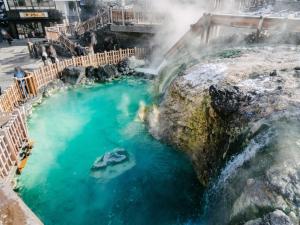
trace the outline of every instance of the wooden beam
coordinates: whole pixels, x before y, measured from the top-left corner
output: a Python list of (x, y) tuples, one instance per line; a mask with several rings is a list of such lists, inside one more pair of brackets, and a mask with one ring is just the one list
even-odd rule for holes
[[(260, 24), (261, 18), (260, 16), (240, 16), (221, 14), (212, 14), (212, 23), (215, 25), (227, 26), (239, 28), (247, 28), (256, 29), (258, 28)], [(294, 18), (271, 17), (270, 17), (264, 17), (264, 19), (261, 25), (261, 29), (276, 29), (286, 27), (284, 28), (289, 29), (293, 32), (300, 32), (300, 19)]]

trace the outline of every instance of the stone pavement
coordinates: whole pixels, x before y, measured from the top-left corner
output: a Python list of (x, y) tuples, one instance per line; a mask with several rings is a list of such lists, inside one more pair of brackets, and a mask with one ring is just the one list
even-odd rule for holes
[(2, 89), (2, 91), (6, 89), (13, 81), (13, 76), (15, 66), (19, 66), (25, 70), (29, 70), (27, 71), (33, 70), (43, 65), (43, 63), (41, 59), (34, 59), (30, 58), (27, 46), (26, 44), (27, 40), (14, 40), (12, 44), (12, 46), (10, 46), (5, 42), (0, 43), (0, 85)]

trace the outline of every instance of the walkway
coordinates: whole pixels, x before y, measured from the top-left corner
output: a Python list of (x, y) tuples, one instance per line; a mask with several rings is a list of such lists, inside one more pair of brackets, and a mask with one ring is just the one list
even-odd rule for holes
[(42, 60), (39, 60), (30, 58), (29, 54), (28, 53), (28, 49), (26, 44), (27, 40), (14, 40), (12, 46), (10, 46), (5, 42), (0, 43), (0, 85), (2, 89), (2, 91), (7, 88), (11, 83), (12, 85), (14, 69), (17, 65), (21, 67), (25, 70), (33, 70), (38, 68), (43, 64)]

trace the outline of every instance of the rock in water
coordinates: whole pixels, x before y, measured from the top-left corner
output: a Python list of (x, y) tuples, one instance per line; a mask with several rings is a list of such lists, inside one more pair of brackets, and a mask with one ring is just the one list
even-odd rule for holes
[(111, 152), (106, 153), (101, 157), (96, 160), (93, 165), (92, 170), (95, 170), (104, 169), (108, 166), (111, 166), (122, 163), (128, 160), (129, 160), (129, 154), (123, 149), (116, 149)]
[(117, 148), (110, 152), (106, 153), (95, 161), (91, 169), (91, 175), (96, 178), (99, 180), (97, 181), (105, 182), (122, 174), (135, 166), (135, 161), (133, 156), (123, 149)]

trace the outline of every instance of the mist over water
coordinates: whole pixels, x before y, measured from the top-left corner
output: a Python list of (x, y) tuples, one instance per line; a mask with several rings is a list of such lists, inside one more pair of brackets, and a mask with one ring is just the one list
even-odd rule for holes
[[(139, 107), (152, 101), (149, 81), (141, 80), (128, 79), (88, 88), (78, 88), (54, 95), (35, 110), (29, 122), (30, 135), (35, 142), (35, 147), (27, 165), (20, 178), (20, 194), (29, 207), (37, 214), (46, 225), (102, 225), (107, 224), (156, 225), (184, 224), (194, 221), (199, 216), (201, 208), (201, 188), (191, 165), (185, 155), (160, 143), (151, 137), (142, 123), (138, 119)], [(123, 148), (134, 156), (135, 166), (129, 170), (121, 171), (119, 176), (104, 181), (91, 176), (90, 170), (96, 158), (115, 148)]]

